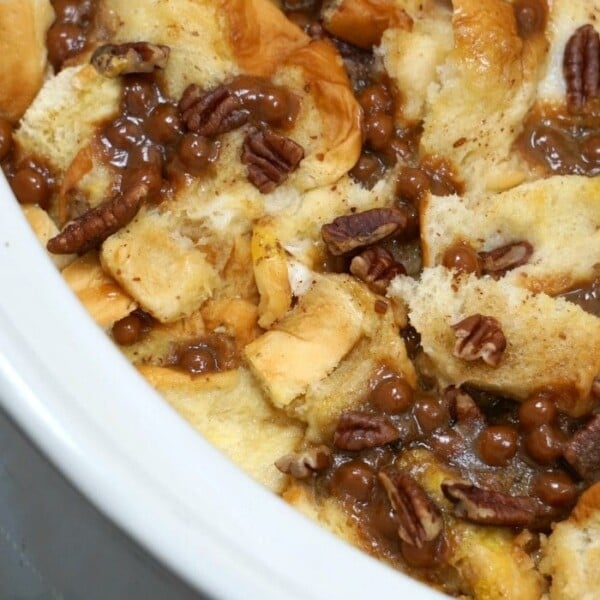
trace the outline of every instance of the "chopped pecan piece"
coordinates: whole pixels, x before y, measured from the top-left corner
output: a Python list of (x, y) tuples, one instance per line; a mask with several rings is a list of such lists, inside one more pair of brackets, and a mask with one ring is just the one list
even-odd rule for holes
[(482, 411), (470, 395), (458, 388), (451, 386), (445, 390), (443, 395), (445, 400), (449, 403), (450, 409), (454, 415), (457, 423), (485, 423), (485, 417)]
[(338, 217), (331, 223), (322, 226), (322, 237), (327, 246), (330, 253), (337, 256), (351, 252), (356, 249), (374, 244), (394, 234), (405, 231), (410, 226), (410, 217), (407, 210), (395, 206), (395, 208), (377, 208), (358, 213)]
[(249, 111), (244, 108), (240, 100), (225, 86), (221, 86), (208, 93), (204, 93), (196, 84), (192, 84), (185, 89), (179, 104), (179, 108), (182, 112), (182, 119), (189, 130), (207, 137), (213, 137), (233, 130), (245, 124), (249, 117)]
[(564, 454), (565, 458), (577, 472), (581, 477), (587, 480), (593, 480), (600, 479), (600, 415), (595, 415), (591, 419), (585, 426), (576, 433), (567, 444)]
[(600, 36), (591, 24), (587, 24), (578, 28), (568, 41), (566, 45), (563, 60), (563, 71), (567, 88), (567, 106), (570, 112), (575, 114), (583, 111), (590, 101), (600, 96)]
[(379, 473), (378, 476), (387, 493), (398, 523), (398, 533), (400, 538), (409, 545), (422, 548), (426, 542), (432, 541), (440, 535), (443, 527), (443, 522), (440, 512), (424, 490), (411, 476), (392, 469), (388, 469)]
[(487, 364), (491, 366), (498, 366), (506, 346), (506, 339), (502, 331), (500, 324), (495, 318), (478, 314), (470, 316), (456, 324), (452, 325), (456, 338), (453, 354), (457, 357), (467, 361), (474, 361), (480, 358)]
[(104, 202), (96, 207), (88, 211), (70, 223), (57, 235), (48, 241), (46, 249), (55, 254), (64, 254), (77, 253), (82, 254), (98, 246), (111, 235), (129, 223), (135, 217), (148, 194), (149, 188), (147, 184), (140, 184), (129, 191)]
[(360, 254), (354, 257), (350, 265), (350, 272), (359, 279), (365, 282), (377, 293), (384, 294), (391, 280), (398, 275), (402, 274), (406, 274), (406, 270), (402, 264), (395, 261), (391, 254), (381, 247), (375, 246), (364, 251)]
[(288, 138), (269, 131), (264, 132), (260, 131), (249, 135), (245, 140), (241, 159), (243, 164), (248, 166), (248, 180), (263, 193), (271, 192), (279, 185), (284, 182), (288, 175), (296, 169), (304, 156), (304, 150), (300, 145)]
[(322, 471), (328, 468), (332, 463), (332, 455), (331, 450), (326, 446), (322, 445), (299, 452), (288, 454), (280, 458), (275, 462), (275, 466), (283, 473), (288, 474), (297, 479), (305, 479), (309, 477), (314, 473)]
[(455, 504), (455, 512), (458, 517), (480, 524), (514, 527), (532, 527), (539, 524), (540, 516), (542, 512), (542, 506), (534, 497), (516, 496), (480, 488), (469, 483), (450, 481), (444, 481), (441, 487), (446, 498)]
[(333, 443), (335, 447), (343, 450), (356, 451), (385, 445), (399, 439), (400, 433), (390, 420), (383, 416), (367, 414), (355, 411), (345, 411), (340, 418), (333, 439)]
[(156, 68), (165, 69), (170, 53), (170, 47), (154, 44), (147, 42), (135, 42), (116, 45), (108, 44), (101, 46), (94, 51), (90, 61), (97, 71), (106, 77), (115, 78), (121, 75), (133, 73), (151, 73)]
[(518, 267), (527, 263), (533, 252), (533, 246), (528, 242), (525, 241), (521, 242), (517, 242), (503, 246), (487, 252), (478, 252), (479, 256), (482, 262), (482, 272), (496, 277), (501, 277), (508, 271)]

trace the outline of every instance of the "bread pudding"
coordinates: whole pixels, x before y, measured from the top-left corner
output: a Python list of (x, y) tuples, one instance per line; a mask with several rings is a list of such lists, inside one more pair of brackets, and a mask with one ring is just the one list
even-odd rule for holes
[(0, 4), (0, 161), (25, 217), (65, 281), (134, 367), (187, 421), (256, 480), (352, 545), (447, 594), (475, 600), (600, 598), (597, 561), (600, 551), (600, 0), (149, 0), (141, 4), (117, 0), (8, 0)]

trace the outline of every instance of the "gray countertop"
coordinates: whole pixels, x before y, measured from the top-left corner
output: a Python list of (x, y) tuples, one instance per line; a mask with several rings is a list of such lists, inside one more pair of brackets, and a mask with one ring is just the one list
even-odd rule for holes
[(136, 544), (92, 506), (40, 453), (0, 409), (0, 599), (5, 600), (39, 600), (48, 598), (85, 599), (201, 600), (201, 596), (194, 592)]

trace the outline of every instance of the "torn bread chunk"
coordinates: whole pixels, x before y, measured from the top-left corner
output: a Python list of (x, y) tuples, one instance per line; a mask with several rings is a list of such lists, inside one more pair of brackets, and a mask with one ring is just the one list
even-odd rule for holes
[(102, 77), (91, 65), (85, 65), (66, 68), (57, 75), (49, 79), (27, 111), (14, 135), (15, 140), (23, 154), (32, 154), (41, 158), (57, 171), (64, 173), (82, 148), (87, 145), (94, 134), (98, 124), (116, 113), (122, 87), (119, 81)]
[(313, 443), (330, 440), (341, 412), (361, 402), (368, 392), (370, 380), (378, 369), (385, 365), (404, 377), (411, 387), (417, 385), (414, 368), (408, 359), (403, 342), (398, 333), (391, 309), (382, 315), (376, 313), (375, 304), (377, 297), (352, 278), (342, 275), (316, 276), (308, 291), (298, 299), (298, 304), (267, 332), (246, 346), (244, 356), (275, 407), (283, 408), (309, 425), (307, 436)]
[[(275, 81), (287, 84), (293, 91), (296, 86), (303, 92), (302, 108), (297, 122), (290, 134), (303, 147), (305, 156), (295, 174), (291, 175), (291, 181), (300, 191), (333, 184), (353, 167), (360, 156), (361, 146), (361, 109), (354, 95), (340, 55), (333, 44), (325, 40), (317, 40), (293, 52), (275, 75)], [(300, 78), (295, 87), (289, 75), (285, 76), (288, 71), (299, 70)]]
[(307, 293), (300, 298), (297, 305), (270, 330), (246, 347), (245, 357), (275, 406), (283, 409), (305, 393), (309, 385), (328, 376), (344, 357), (356, 344), (364, 334), (366, 302), (368, 297), (357, 283), (345, 276), (318, 276)]
[(112, 277), (107, 274), (101, 266), (97, 252), (91, 251), (69, 264), (62, 272), (63, 278), (82, 303), (94, 320), (104, 329), (108, 329), (117, 321), (125, 317), (138, 307), (134, 299), (125, 292)]
[(295, 451), (303, 435), (304, 426), (274, 408), (263, 397), (250, 374), (244, 369), (195, 376), (170, 368), (146, 365), (139, 367), (141, 373), (191, 425), (200, 431), (204, 437), (224, 452), (237, 464), (256, 480), (276, 493), (282, 491), (286, 478), (274, 465), (275, 460), (284, 455)]
[(98, 37), (108, 39), (113, 43), (126, 43), (135, 40), (143, 40), (151, 43), (165, 45), (171, 48), (168, 65), (164, 72), (165, 81), (169, 94), (178, 98), (189, 83), (198, 83), (208, 86), (216, 85), (224, 75), (237, 72), (230, 45), (225, 34), (226, 30), (222, 25), (222, 19), (215, 2), (198, 2), (191, 0), (171, 0), (167, 2), (152, 0), (144, 4), (143, 11), (133, 3), (120, 0), (101, 0), (97, 21)]
[[(424, 269), (420, 281), (401, 276), (395, 279), (388, 290), (388, 294), (408, 304), (410, 321), (420, 334), (424, 352), (431, 361), (433, 370), (443, 383), (459, 386), (466, 383), (519, 400), (544, 387), (569, 390), (564, 396), (560, 409), (574, 416), (579, 416), (589, 412), (593, 402), (590, 392), (594, 378), (600, 371), (600, 320), (563, 299), (555, 299), (543, 294), (535, 295), (504, 280), (495, 280), (489, 277), (478, 279), (473, 275), (458, 277), (443, 267)], [(457, 340), (453, 326), (474, 315), (490, 316), (498, 322), (506, 341), (506, 348), (497, 367), (493, 367), (480, 360), (470, 361), (455, 355)]]
[(161, 322), (172, 322), (190, 314), (200, 307), (211, 295), (218, 282), (218, 273), (208, 261), (205, 254), (188, 238), (169, 225), (170, 215), (151, 210), (144, 211), (126, 227), (106, 240), (102, 246), (101, 255), (102, 265), (144, 309)]
[(469, 245), (477, 252), (486, 252), (518, 242), (527, 242), (533, 247), (533, 253), (526, 263), (507, 272), (505, 278), (518, 286), (555, 295), (594, 278), (594, 265), (600, 264), (600, 205), (597, 200), (600, 193), (600, 181), (596, 178), (572, 176), (556, 176), (518, 186), (500, 194), (483, 193), (469, 194), (464, 196), (426, 197), (421, 207), (421, 235), (424, 265), (428, 267), (441, 264), (446, 250), (456, 244), (464, 243)]
[(414, 368), (407, 355), (404, 342), (400, 336), (390, 308), (384, 315), (374, 321), (363, 337), (349, 353), (326, 378), (313, 382), (308, 388), (303, 402), (295, 406), (296, 414), (309, 425), (306, 434), (307, 439), (314, 443), (330, 442), (341, 414), (345, 411), (355, 408), (369, 395), (371, 383), (378, 371), (384, 368), (401, 376), (412, 389), (417, 388), (416, 374)]
[(426, 101), (429, 88), (437, 82), (440, 68), (453, 47), (453, 36), (450, 12), (438, 10), (431, 15), (427, 14), (421, 19), (416, 19), (412, 29), (390, 28), (384, 34), (377, 52), (382, 58), (387, 72), (398, 88), (402, 103), (401, 118), (410, 121), (416, 121), (425, 117)]
[(47, 67), (46, 33), (54, 18), (54, 12), (50, 0), (4, 0), (0, 4), (0, 65), (0, 117), (14, 123), (23, 115), (42, 85)]
[(593, 600), (598, 597), (600, 586), (600, 571), (597, 567), (600, 563), (600, 483), (596, 483), (583, 494), (568, 519), (554, 525), (553, 531), (544, 547), (540, 570), (552, 580), (549, 595), (550, 600)]
[(260, 303), (258, 307), (259, 315), (259, 323), (261, 327), (268, 328), (288, 311), (292, 302), (292, 290), (288, 276), (288, 262), (285, 252), (276, 236), (276, 231), (271, 219), (263, 219), (254, 225), (252, 240), (252, 259), (254, 275), (260, 296)]
[(498, 191), (512, 187), (527, 178), (527, 169), (512, 151), (512, 145), (520, 130), (523, 119), (535, 101), (538, 82), (543, 70), (547, 43), (542, 30), (524, 39), (518, 35), (516, 19), (511, 4), (500, 0), (489, 0), (483, 12), (479, 0), (455, 0), (453, 18), (454, 47), (447, 59), (439, 68), (439, 84), (429, 88), (420, 153), (442, 156), (453, 163), (468, 190), (489, 190)]

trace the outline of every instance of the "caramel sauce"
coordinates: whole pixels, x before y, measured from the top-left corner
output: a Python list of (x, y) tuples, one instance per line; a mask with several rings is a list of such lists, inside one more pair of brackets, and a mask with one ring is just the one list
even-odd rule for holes
[(239, 358), (235, 342), (231, 337), (217, 333), (213, 333), (202, 338), (179, 344), (174, 347), (166, 363), (178, 368), (192, 375), (198, 375), (206, 373), (214, 373), (234, 369), (239, 365)]
[(317, 494), (337, 497), (358, 527), (366, 549), (377, 556), (385, 559), (409, 574), (450, 591), (445, 553), (448, 549), (445, 533), (433, 544), (420, 548), (413, 548), (398, 537), (398, 525), (385, 492), (377, 477), (378, 472), (396, 465), (412, 449), (427, 449), (442, 466), (482, 488), (515, 496), (533, 496), (544, 502), (557, 520), (566, 517), (583, 488), (563, 466), (553, 446), (554, 440), (567, 440), (581, 425), (580, 421), (566, 417), (558, 409), (560, 390), (542, 390), (524, 404), (474, 389), (468, 389), (469, 395), (474, 401), (473, 412), (461, 414), (455, 403), (460, 390), (452, 390), (442, 394), (408, 389), (401, 376), (383, 365), (372, 377), (368, 395), (358, 410), (373, 415), (385, 415), (400, 432), (400, 441), (352, 453), (334, 448), (333, 466), (313, 480)]
[(600, 279), (597, 278), (590, 282), (560, 295), (563, 298), (579, 306), (585, 311), (595, 316), (600, 317)]
[(533, 109), (525, 119), (523, 131), (516, 141), (516, 147), (531, 165), (540, 169), (547, 175), (558, 174), (565, 175), (570, 174), (592, 176), (600, 175), (600, 112), (581, 115), (571, 115), (564, 108), (546, 106)]
[(248, 110), (253, 121), (259, 123), (264, 122), (274, 127), (286, 129), (293, 125), (298, 115), (300, 108), (300, 102), (298, 97), (285, 87), (274, 85), (267, 79), (260, 77), (245, 75), (239, 75), (227, 84), (227, 88), (239, 99), (243, 107)]
[(51, 0), (52, 5), (56, 16), (55, 20), (47, 32), (46, 41), (49, 61), (57, 73), (68, 59), (82, 52), (86, 47), (94, 18), (97, 3), (92, 0)]

